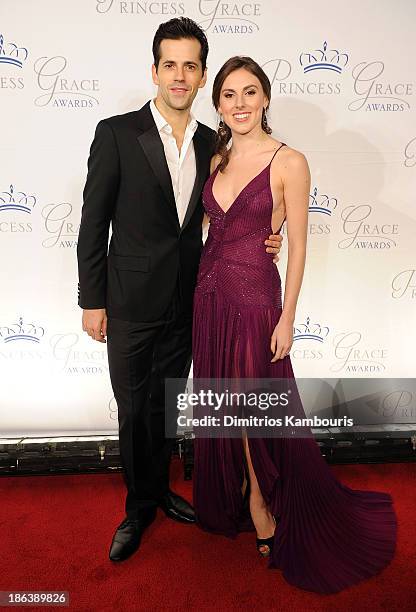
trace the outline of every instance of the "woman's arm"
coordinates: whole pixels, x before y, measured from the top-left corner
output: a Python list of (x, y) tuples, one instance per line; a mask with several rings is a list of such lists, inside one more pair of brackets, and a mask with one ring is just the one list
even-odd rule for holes
[(304, 155), (297, 151), (292, 151), (283, 167), (283, 178), (284, 198), (286, 210), (288, 245), (288, 258), (282, 317), (294, 322), (296, 307), (304, 272), (306, 253), (309, 199), (311, 178), (308, 164)]
[(304, 155), (298, 151), (292, 150), (286, 159), (282, 169), (282, 176), (287, 225), (288, 245), (288, 260), (282, 313), (272, 335), (270, 348), (273, 355), (272, 362), (282, 359), (288, 354), (293, 343), (293, 331), (297, 302), (303, 278), (305, 264), (308, 220), (308, 216), (310, 185), (310, 173), (307, 161)]

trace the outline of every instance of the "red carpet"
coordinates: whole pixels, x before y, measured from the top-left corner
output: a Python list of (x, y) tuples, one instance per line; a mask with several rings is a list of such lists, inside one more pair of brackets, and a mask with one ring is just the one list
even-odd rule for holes
[[(331, 468), (342, 482), (353, 488), (387, 491), (393, 495), (399, 523), (398, 544), (395, 559), (382, 573), (365, 582), (335, 595), (320, 595), (299, 590), (287, 584), (278, 570), (268, 570), (255, 549), (254, 534), (241, 534), (236, 541), (204, 533), (194, 526), (178, 524), (166, 518), (161, 512), (144, 536), (141, 547), (133, 557), (117, 566), (108, 560), (108, 548), (115, 528), (123, 518), (124, 486), (121, 474), (8, 477), (0, 477), (0, 519), (3, 567), (0, 576), (0, 590), (67, 590), (71, 596), (69, 609), (77, 611), (131, 611), (270, 610), (290, 612), (348, 610), (359, 612), (398, 611), (405, 612), (416, 609), (416, 464), (385, 464), (336, 466)], [(172, 469), (172, 488), (191, 500), (192, 483), (183, 481), (181, 464), (175, 459)], [(24, 607), (29, 611), (40, 608)]]

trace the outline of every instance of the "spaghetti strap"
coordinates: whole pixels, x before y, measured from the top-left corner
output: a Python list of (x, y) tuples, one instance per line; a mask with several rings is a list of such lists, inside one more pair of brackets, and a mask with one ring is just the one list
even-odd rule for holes
[(282, 142), (280, 146), (274, 153), (272, 158), (270, 162), (270, 166), (272, 162), (278, 151), (284, 146), (287, 146), (285, 145), (287, 144)]

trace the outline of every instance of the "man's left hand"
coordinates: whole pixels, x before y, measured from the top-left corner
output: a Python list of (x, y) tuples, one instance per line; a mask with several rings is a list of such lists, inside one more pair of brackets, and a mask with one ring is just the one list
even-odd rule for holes
[(265, 242), (266, 247), (267, 245), (266, 252), (269, 253), (273, 253), (274, 255), (273, 262), (276, 263), (279, 259), (278, 254), (281, 248), (281, 245), (283, 238), (280, 234), (271, 234)]

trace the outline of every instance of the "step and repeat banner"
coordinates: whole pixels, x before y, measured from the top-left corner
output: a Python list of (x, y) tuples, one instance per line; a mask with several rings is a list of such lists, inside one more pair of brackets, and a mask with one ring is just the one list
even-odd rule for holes
[[(117, 432), (117, 408), (110, 385), (105, 345), (92, 341), (81, 329), (81, 311), (77, 305), (76, 247), (89, 147), (99, 119), (140, 108), (156, 92), (151, 80), (152, 40), (159, 23), (178, 16), (189, 16), (205, 29), (210, 45), (207, 86), (198, 93), (193, 110), (198, 119), (216, 129), (216, 115), (211, 104), (212, 79), (224, 61), (234, 54), (250, 55), (265, 69), (272, 83), (270, 121), (275, 137), (306, 154), (312, 174), (306, 270), (296, 316), (292, 361), (297, 377), (333, 378), (414, 377), (416, 336), (416, 87), (414, 70), (416, 5), (412, 0), (351, 1), (343, 7), (321, 0), (315, 2), (188, 0), (174, 1), (66, 0), (0, 0), (0, 284), (0, 437), (14, 435)], [(287, 243), (284, 233), (283, 252), (278, 264), (284, 284)], [(392, 422), (402, 420), (400, 410), (391, 413)], [(317, 407), (305, 405), (306, 412)]]

